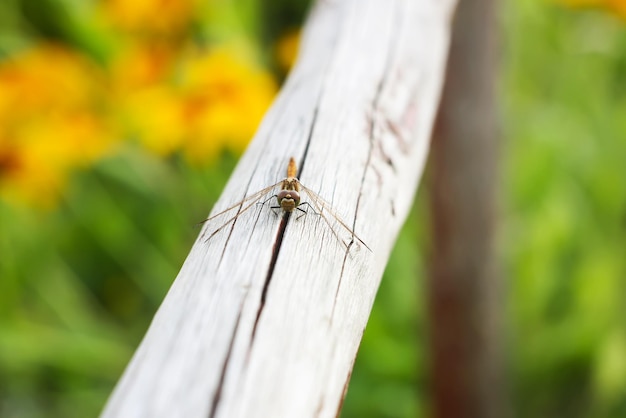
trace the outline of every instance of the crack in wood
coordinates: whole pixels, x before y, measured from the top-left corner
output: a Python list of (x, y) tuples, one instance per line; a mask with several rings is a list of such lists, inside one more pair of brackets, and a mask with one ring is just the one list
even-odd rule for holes
[[(406, 137), (404, 126), (409, 116), (415, 107), (414, 99), (409, 100), (400, 121), (394, 121), (380, 106), (379, 99), (382, 95), (382, 91), (386, 89), (393, 96), (398, 83), (394, 83), (386, 84), (391, 80), (400, 81), (400, 85), (403, 79), (402, 68), (397, 68), (395, 72), (396, 76), (391, 75), (391, 65), (393, 58), (397, 52), (393, 44), (389, 47), (385, 73), (386, 77), (382, 79), (378, 89), (377, 95), (372, 104), (372, 124), (380, 123), (381, 130), (385, 130), (391, 133), (401, 153), (407, 155), (410, 150), (410, 144)], [(395, 174), (396, 168), (392, 160), (385, 151), (381, 142), (377, 140), (377, 147), (381, 157), (386, 164), (390, 166)], [(393, 27), (397, 33), (403, 31), (400, 16), (397, 12), (394, 14), (396, 22)], [(408, 97), (415, 98), (418, 90), (418, 85), (410, 91), (413, 91)], [(375, 142), (374, 129), (372, 129), (370, 139)], [(391, 36), (390, 39), (396, 39), (396, 36)]]
[[(166, 416), (186, 407), (212, 418), (222, 417), (230, 410), (243, 414), (267, 411), (318, 409), (320, 415), (339, 414), (351, 374), (350, 353), (356, 353), (359, 326), (366, 321), (382, 273), (378, 267), (384, 264), (399, 227), (396, 218), (384, 229), (371, 224), (374, 218), (388, 215), (375, 209), (387, 203), (387, 210), (404, 216), (405, 199), (392, 200), (386, 195), (398, 196), (396, 189), (414, 184), (421, 174), (421, 164), (399, 164), (409, 157), (421, 163), (426, 151), (421, 146), (408, 155), (400, 154), (388, 123), (395, 122), (407, 140), (427, 140), (425, 131), (404, 132), (420, 123), (422, 96), (415, 102), (406, 99), (408, 81), (401, 77), (423, 72), (429, 76), (433, 60), (442, 58), (443, 42), (432, 42), (433, 54), (425, 56), (424, 62), (403, 61), (405, 56), (414, 57), (413, 46), (421, 47), (442, 24), (433, 18), (434, 25), (412, 24), (414, 17), (403, 10), (422, 12), (421, 6), (409, 7), (410, 1), (397, 1), (379, 8), (376, 2), (365, 7), (353, 0), (348, 15), (343, 2), (310, 25), (310, 51), (306, 49), (294, 71), (296, 83), (308, 83), (300, 92), (286, 90), (266, 118), (280, 126), (265, 125), (250, 147), (237, 176), (255, 173), (247, 185), (243, 177), (234, 179), (224, 199), (232, 200), (256, 184), (257, 174), (264, 174), (267, 154), (276, 159), (288, 152), (299, 160), (301, 172), (316, 164), (312, 177), (325, 174), (324, 188), (335, 185), (338, 195), (350, 202), (342, 213), (354, 216), (349, 224), (355, 231), (359, 216), (366, 229), (378, 234), (375, 241), (380, 253), (364, 266), (362, 253), (351, 259), (361, 245), (344, 232), (340, 245), (323, 245), (333, 237), (320, 218), (314, 229), (294, 228), (294, 251), (308, 250), (312, 266), (324, 273), (327, 261), (332, 258), (332, 271), (310, 285), (322, 303), (313, 298), (306, 299), (306, 319), (311, 319), (311, 340), (299, 345), (299, 334), (286, 327), (276, 330), (270, 325), (283, 319), (283, 307), (301, 309), (288, 301), (292, 290), (307, 297), (309, 288), (292, 288), (286, 229), (291, 228), (288, 216), (273, 216), (263, 209), (251, 218), (240, 215), (245, 206), (236, 205), (233, 211), (243, 218), (225, 227), (219, 241), (205, 252), (201, 241), (178, 276), (177, 285), (168, 295), (145, 338), (145, 345), (137, 352), (102, 415), (111, 417), (142, 410)], [(315, 377), (305, 405), (289, 394), (298, 389), (290, 384), (292, 370), (300, 372), (302, 363), (292, 362), (277, 370), (260, 352), (284, 345), (295, 353), (290, 359), (306, 358), (313, 351), (320, 362), (304, 366), (314, 368)], [(329, 179), (335, 163), (349, 175), (349, 198), (341, 194), (342, 179)], [(365, 106), (374, 104), (379, 113), (372, 126), (362, 127)], [(275, 371), (283, 373), (286, 385), (260, 387)], [(162, 366), (164, 356), (171, 366), (167, 378), (154, 379), (154, 370)], [(297, 242), (296, 230), (324, 238), (318, 242)], [(360, 90), (352, 97), (341, 96), (346, 78)], [(429, 112), (434, 104), (430, 89), (419, 89)], [(333, 153), (337, 132), (344, 144), (348, 154)], [(339, 354), (327, 355), (327, 343), (340, 344)], [(149, 394), (164, 393), (171, 402), (166, 406)], [(338, 315), (327, 330), (329, 304)], [(245, 256), (253, 249), (255, 258), (248, 262), (238, 262), (237, 255)], [(197, 382), (199, 391), (179, 391), (190, 382)], [(200, 367), (177, 368), (178, 363), (208, 365), (210, 370)], [(301, 316), (288, 317), (290, 324), (300, 325)], [(278, 263), (282, 240), (287, 240), (282, 260)], [(441, 83), (435, 77), (425, 77), (427, 83)], [(343, 60), (343, 54), (354, 54), (356, 59)], [(362, 46), (373, 48), (361, 57)], [(424, 11), (435, 17), (435, 6)], [(435, 32), (433, 41), (441, 41), (441, 33)], [(317, 93), (324, 97), (313, 104)], [(341, 246), (347, 247), (342, 261)], [(376, 200), (374, 187), (382, 197)], [(287, 338), (276, 338), (275, 331)], [(212, 275), (215, 264), (220, 271)], [(275, 389), (285, 390), (287, 397)]]
[[(270, 282), (272, 278), (286, 229), (291, 214), (289, 212), (285, 212), (278, 229), (275, 243), (273, 248), (271, 260), (268, 268), (268, 272), (265, 279), (260, 302), (251, 335), (248, 351), (248, 355), (251, 352), (260, 318), (263, 311)], [(309, 132), (303, 156), (300, 162), (300, 174), (301, 174), (309, 148), (316, 123), (323, 90), (322, 88), (321, 90), (314, 108)]]
[(324, 404), (324, 397), (322, 396), (319, 401), (313, 416), (315, 417), (319, 417), (321, 414), (323, 410)]
[(316, 104), (314, 109), (310, 127), (305, 147), (302, 158), (299, 163), (298, 175), (300, 179), (303, 173), (306, 159), (309, 149), (310, 145), (312, 142), (313, 133), (315, 128), (322, 96), (324, 90), (323, 87), (320, 89), (320, 93), (317, 99)]
[(382, 158), (384, 163), (385, 163), (391, 168), (395, 175), (396, 173), (397, 175), (397, 170), (394, 163), (392, 159), (387, 153), (384, 148), (382, 141), (376, 141), (378, 150)]
[[(368, 138), (370, 146), (364, 166), (360, 182), (359, 191), (355, 207), (352, 227), (352, 231), (356, 231), (356, 226), (359, 208), (362, 196), (366, 177), (369, 167), (372, 166), (372, 157), (374, 149), (374, 144), (377, 142), (374, 135), (376, 126), (376, 122), (375, 118), (366, 117), (368, 122), (369, 132)], [(390, 35), (389, 40), (389, 47), (382, 76), (377, 86), (375, 94), (372, 103), (372, 113), (376, 112), (379, 108), (379, 103), (389, 79), (389, 74), (395, 51), (393, 47), (395, 44), (395, 37)], [(350, 242), (347, 247), (343, 258), (341, 270), (338, 281), (330, 317), (329, 325), (332, 325), (333, 320), (340, 288), (341, 286), (346, 264), (350, 249), (354, 242), (354, 234)], [(397, 18), (398, 14), (398, 10), (394, 9), (394, 17)], [(393, 163), (390, 158), (388, 163), (393, 169)]]
[[(216, 268), (219, 269), (229, 242), (242, 207), (241, 205), (238, 209), (237, 214), (231, 226), (225, 243), (223, 248)], [(261, 161), (257, 160), (255, 164), (251, 175), (246, 185), (244, 193), (242, 199), (242, 205), (244, 200), (248, 194), (252, 180), (255, 177), (260, 165)], [(272, 128), (267, 132), (272, 132), (274, 128), (278, 123), (278, 120), (275, 120), (272, 125)], [(263, 153), (263, 151), (268, 145), (269, 141), (265, 141), (265, 143), (262, 148), (261, 153)], [(203, 239), (206, 233), (206, 228), (205, 231), (201, 234), (200, 238)], [(256, 221), (254, 226), (256, 226)], [(211, 238), (209, 237), (207, 240)]]
[(229, 242), (233, 232), (239, 216), (242, 207), (244, 202), (244, 200), (250, 190), (250, 186), (253, 178), (254, 178), (259, 166), (259, 162), (257, 162), (249, 179), (243, 196), (241, 204), (238, 209), (235, 217), (229, 230), (229, 232), (221, 252), (219, 260), (216, 269), (219, 269), (226, 251)]
[(265, 305), (268, 290), (276, 264), (288, 222), (291, 214), (289, 212), (285, 212), (278, 229), (275, 243), (273, 247), (272, 255), (263, 287), (259, 306), (253, 327), (250, 340), (249, 348), (249, 352), (251, 351), (256, 334), (258, 324)]
[[(366, 172), (371, 163), (372, 155), (376, 145), (385, 164), (389, 165), (395, 173), (395, 166), (392, 159), (384, 151), (381, 141), (377, 141), (375, 133), (377, 125), (377, 119), (375, 115), (382, 111), (380, 107), (380, 102), (389, 81), (389, 76), (396, 51), (394, 49), (396, 37), (392, 33), (389, 37), (389, 44), (382, 77), (378, 83), (371, 107), (371, 114), (368, 118), (369, 124), (369, 134), (368, 139), (370, 144), (370, 148), (361, 181), (361, 185), (356, 209), (357, 211), (361, 198)], [(394, 10), (394, 20), (398, 20), (398, 11), (396, 7)], [(400, 25), (393, 25), (394, 29)], [(356, 224), (356, 215), (355, 222)]]
[(233, 349), (235, 340), (237, 335), (237, 331), (240, 323), (242, 311), (242, 306), (240, 305), (238, 312), (237, 318), (235, 323), (233, 331), (224, 362), (218, 382), (218, 384), (212, 400), (211, 408), (208, 417), (213, 418), (216, 416), (217, 409), (220, 401), (226, 375), (228, 367), (230, 363), (230, 359)]

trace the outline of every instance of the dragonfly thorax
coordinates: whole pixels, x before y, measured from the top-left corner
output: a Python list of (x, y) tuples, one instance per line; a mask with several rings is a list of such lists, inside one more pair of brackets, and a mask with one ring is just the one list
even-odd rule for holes
[(290, 190), (298, 192), (300, 191), (300, 184), (297, 178), (293, 177), (288, 177), (284, 179), (283, 179), (281, 183), (281, 190)]
[(295, 190), (282, 190), (276, 195), (278, 202), (279, 206), (286, 212), (292, 212), (300, 203), (300, 197), (299, 193)]

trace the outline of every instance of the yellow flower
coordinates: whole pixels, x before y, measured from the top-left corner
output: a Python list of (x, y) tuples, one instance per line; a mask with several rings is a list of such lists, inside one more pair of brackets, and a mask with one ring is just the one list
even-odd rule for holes
[(102, 9), (105, 20), (117, 28), (126, 31), (136, 33), (161, 34), (173, 34), (182, 30), (190, 23), (196, 9), (196, 0), (105, 0), (102, 5)]
[(300, 39), (300, 32), (297, 28), (293, 30), (289, 31), (280, 37), (275, 47), (275, 53), (276, 59), (281, 69), (286, 72), (293, 66), (298, 54)]
[(37, 206), (49, 207), (54, 204), (62, 191), (69, 173), (77, 168), (86, 166), (109, 151), (111, 143), (105, 127), (96, 117), (86, 112), (72, 114), (59, 114), (41, 118), (29, 124), (22, 125), (13, 131), (14, 144), (4, 140), (0, 146), (0, 155), (4, 154), (12, 162), (12, 166), (5, 166), (0, 175), (3, 179), (3, 189), (9, 197)]
[(98, 69), (79, 56), (58, 46), (44, 44), (0, 63), (0, 84), (3, 88), (0, 92), (0, 115), (12, 115), (32, 114), (36, 111), (45, 112), (51, 109), (67, 109), (81, 107), (90, 102), (98, 85), (96, 81)]
[(615, 14), (621, 18), (626, 20), (626, 0), (557, 0), (561, 3), (567, 6), (572, 7), (577, 7), (581, 8), (588, 7), (602, 8), (607, 10)]
[(236, 54), (233, 49), (216, 48), (206, 53), (198, 53), (191, 56), (183, 63), (180, 76), (180, 87), (185, 108), (186, 124), (188, 128), (184, 150), (189, 159), (194, 162), (201, 162), (215, 157), (218, 151), (226, 147), (237, 153), (242, 152), (254, 133), (263, 115), (269, 106), (277, 90), (277, 86), (269, 73), (255, 66), (252, 61)]
[(153, 41), (145, 42), (128, 42), (116, 55), (109, 66), (109, 76), (112, 81), (111, 85), (115, 95), (122, 95), (132, 93), (140, 89), (152, 87), (159, 84), (168, 82), (177, 57), (174, 47), (165, 42)]
[(183, 108), (180, 98), (170, 86), (159, 84), (149, 88), (141, 89), (135, 92), (129, 92), (123, 101), (122, 116), (125, 121), (125, 126), (131, 137), (135, 138), (150, 151), (161, 156), (169, 155), (180, 148), (186, 129)]
[(117, 138), (135, 138), (149, 151), (162, 156), (181, 151), (194, 163), (203, 163), (215, 159), (224, 148), (240, 153), (253, 135), (277, 88), (272, 76), (235, 48), (218, 48), (201, 51), (184, 52), (178, 57), (171, 48), (154, 42), (139, 42), (126, 49), (112, 64), (109, 75), (78, 55), (58, 47), (40, 46), (12, 59), (0, 63), (0, 194), (11, 199), (16, 199), (43, 206), (51, 206), (62, 191), (69, 175), (75, 169), (87, 166), (113, 150)]
[(236, 153), (241, 153), (254, 133), (263, 115), (276, 92), (275, 82), (269, 73), (257, 67), (235, 48), (216, 48), (208, 51), (188, 50), (180, 58), (178, 68), (166, 60), (155, 59), (155, 55), (144, 55), (141, 49), (134, 50), (140, 55), (133, 58), (131, 54), (126, 57), (126, 62), (137, 63), (136, 69), (131, 65), (127, 67), (132, 75), (114, 71), (115, 101), (118, 115), (131, 137), (135, 138), (149, 150), (159, 155), (165, 156), (182, 149), (189, 160), (195, 163), (205, 163), (216, 158), (223, 149), (227, 148)]
[(99, 101), (102, 78), (97, 69), (79, 56), (55, 46), (44, 45), (0, 63), (0, 191), (3, 196), (36, 205), (51, 206), (63, 189), (68, 173), (73, 169), (88, 164), (108, 152), (113, 144), (111, 130), (101, 116), (103, 104)]

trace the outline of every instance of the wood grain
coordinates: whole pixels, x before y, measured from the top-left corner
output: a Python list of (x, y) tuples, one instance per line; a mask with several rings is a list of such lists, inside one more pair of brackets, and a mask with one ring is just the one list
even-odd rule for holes
[(217, 213), (263, 188), (284, 178), (287, 162), (292, 155), (300, 167), (299, 181), (326, 199), (372, 250), (356, 242), (346, 250), (319, 216), (292, 217), (286, 222), (265, 206), (252, 208), (208, 241), (204, 239), (220, 225), (208, 221), (102, 413), (106, 417), (336, 417), (382, 274), (398, 233), (409, 211), (423, 168), (442, 83), (454, 1), (396, 0), (319, 1), (311, 11), (303, 36), (299, 60), (236, 169), (212, 213)]

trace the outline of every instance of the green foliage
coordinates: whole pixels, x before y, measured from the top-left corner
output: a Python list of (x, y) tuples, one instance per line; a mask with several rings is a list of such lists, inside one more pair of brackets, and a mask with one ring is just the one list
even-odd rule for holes
[(44, 214), (0, 205), (0, 254), (0, 384), (0, 415), (4, 417), (76, 417), (95, 416), (101, 409), (143, 335), (199, 231), (194, 225), (205, 218), (236, 160), (227, 154), (215, 166), (204, 169), (192, 169), (181, 160), (163, 161), (136, 149), (129, 149), (123, 154), (105, 161), (74, 179), (60, 209)]
[[(499, 240), (503, 277), (507, 288), (504, 336), (515, 417), (626, 417), (626, 313), (622, 300), (626, 292), (626, 175), (626, 23), (600, 12), (574, 12), (541, 1), (509, 2), (502, 7), (502, 74), (500, 94), (503, 111), (501, 230)], [(153, 315), (179, 269), (198, 231), (192, 226), (205, 217), (234, 166), (235, 157), (228, 155), (206, 168), (191, 167), (179, 157), (159, 158), (128, 146), (124, 152), (74, 176), (59, 208), (46, 213), (0, 204), (0, 417), (81, 417), (97, 415), (146, 330)], [(424, 284), (426, 261), (415, 256), (424, 252), (427, 229), (423, 195), (400, 236), (385, 275), (358, 355), (342, 417), (417, 417), (429, 414), (428, 360)], [(31, 40), (17, 35), (18, 22), (2, 10), (16, 10), (9, 5), (36, 3), (12, 0), (0, 6), (0, 54)], [(106, 41), (85, 39), (81, 27), (52, 26), (57, 37), (68, 39), (97, 55), (106, 55)], [(242, 13), (246, 34), (263, 33), (268, 42), (279, 33), (254, 20), (259, 6), (248, 0)], [(221, 28), (201, 28), (210, 37), (219, 37)], [(74, 2), (46, 1), (51, 7)], [(73, 13), (65, 16), (78, 24)], [(267, 16), (281, 16), (274, 9)]]
[(624, 165), (626, 154), (626, 98), (623, 93), (624, 75), (620, 70), (626, 57), (626, 24), (600, 12), (573, 12), (536, 3), (523, 2), (508, 8), (504, 19), (507, 36), (502, 94), (505, 107), (506, 142), (503, 163), (505, 222), (502, 238), (506, 278), (510, 290), (508, 316), (511, 366), (515, 384), (516, 408), (521, 416), (591, 416), (614, 417), (625, 415), (626, 383), (626, 350), (622, 350), (626, 324), (622, 299), (626, 289), (626, 233), (626, 190), (624, 186)]

